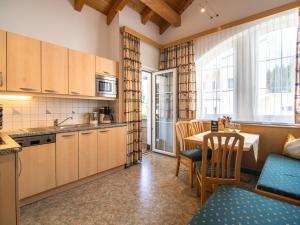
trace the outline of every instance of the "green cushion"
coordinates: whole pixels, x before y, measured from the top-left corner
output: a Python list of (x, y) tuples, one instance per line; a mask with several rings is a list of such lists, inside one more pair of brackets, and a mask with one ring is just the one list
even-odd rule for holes
[(260, 176), (257, 186), (258, 189), (287, 197), (295, 199), (300, 200), (300, 159), (293, 159), (282, 155), (276, 154), (270, 154), (267, 158)]
[[(202, 159), (202, 150), (200, 146), (199, 148), (190, 150), (182, 151), (181, 150), (180, 154), (188, 158), (192, 159), (192, 161), (201, 161)], [(208, 159), (210, 159), (212, 154), (211, 149), (208, 149), (207, 155)]]
[(269, 198), (244, 190), (227, 186), (222, 186), (208, 199), (205, 205), (201, 207), (188, 224), (191, 225), (213, 225), (236, 224), (267, 225), (300, 224), (300, 207), (290, 204)]

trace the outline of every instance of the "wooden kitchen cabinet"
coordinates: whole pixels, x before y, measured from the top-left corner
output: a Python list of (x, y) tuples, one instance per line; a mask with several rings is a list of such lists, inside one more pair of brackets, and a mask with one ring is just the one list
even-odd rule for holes
[(96, 73), (99, 74), (105, 74), (109, 75), (118, 76), (118, 63), (115, 61), (108, 59), (100, 57), (96, 57)]
[(37, 40), (27, 37), (8, 32), (7, 35), (7, 90), (10, 91), (33, 92), (41, 92), (41, 42)]
[(0, 156), (0, 225), (14, 225), (18, 224), (18, 209), (17, 178), (17, 173), (18, 167), (16, 162), (17, 158), (17, 154), (11, 154), (5, 155)]
[(49, 94), (68, 94), (68, 49), (63, 47), (58, 46), (50, 43), (42, 42), (42, 92)]
[(69, 50), (69, 94), (71, 95), (88, 96), (95, 96), (95, 56), (77, 51), (73, 50)]
[(114, 168), (125, 164), (126, 163), (127, 139), (127, 127), (115, 127), (117, 128), (102, 129), (98, 130), (98, 172), (102, 172), (106, 170)]
[(0, 30), (0, 91), (5, 91), (6, 89), (6, 32)]
[(19, 189), (19, 198), (23, 199), (56, 187), (55, 174), (55, 145), (53, 142), (52, 144), (48, 144), (25, 147), (19, 154), (20, 166)]
[(63, 185), (74, 181), (78, 180), (78, 155), (79, 157), (78, 150), (78, 132), (72, 132), (68, 133), (56, 134), (56, 182), (57, 186)]
[(97, 143), (97, 130), (90, 130), (86, 131), (83, 131), (79, 132), (79, 177), (80, 179), (97, 173)]

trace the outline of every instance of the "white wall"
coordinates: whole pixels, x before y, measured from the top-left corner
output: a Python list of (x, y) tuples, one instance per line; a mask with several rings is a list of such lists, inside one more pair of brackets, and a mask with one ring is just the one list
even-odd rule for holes
[(109, 57), (108, 32), (108, 27), (106, 24), (106, 16), (87, 6), (84, 6), (81, 12), (75, 11), (73, 7), (73, 0), (0, 0), (0, 29), (17, 33), (32, 37), (41, 40), (56, 44), (73, 49), (98, 55), (100, 56)]
[[(218, 18), (211, 20), (207, 15), (200, 12), (200, 8), (198, 4), (198, 0), (194, 0), (192, 4), (185, 10), (181, 17), (182, 21), (181, 26), (177, 28), (171, 27), (166, 31), (162, 34), (160, 41), (164, 44), (187, 36), (203, 31), (243, 18), (266, 10), (289, 3), (296, 0), (208, 0), (209, 4), (213, 6), (220, 15)], [(205, 0), (201, 0), (202, 3)]]
[(140, 50), (141, 52), (141, 62), (143, 67), (153, 70), (158, 70), (159, 68), (159, 53), (160, 55), (159, 49), (155, 48), (155, 47), (144, 42), (141, 42)]
[[(156, 42), (160, 42), (161, 37), (159, 34), (159, 28), (155, 24), (150, 21), (145, 25), (141, 23), (141, 18), (139, 13), (128, 7), (125, 7), (119, 14), (119, 21), (120, 27), (125, 26), (129, 27), (142, 34), (156, 41)], [(143, 67), (147, 67), (151, 69), (157, 70), (159, 67), (159, 49), (156, 48), (144, 42), (141, 42), (141, 60)]]
[(125, 26), (127, 26), (144, 35), (160, 43), (161, 37), (159, 34), (159, 27), (150, 21), (146, 24), (145, 25), (141, 23), (141, 17), (139, 13), (138, 13), (132, 9), (126, 6), (119, 14), (120, 14), (120, 27)]
[[(140, 15), (129, 7), (126, 7), (117, 15), (109, 26), (106, 25), (106, 16), (95, 10), (85, 5), (80, 13), (73, 9), (73, 0), (0, 0), (0, 29), (7, 31), (13, 32), (73, 49), (113, 59), (119, 61), (121, 48), (120, 43), (121, 38), (119, 28), (123, 26), (127, 26), (149, 37), (158, 42), (160, 42), (159, 28), (150, 21), (145, 26), (141, 22)], [(159, 50), (143, 42), (141, 44), (141, 58), (143, 65), (158, 70)]]

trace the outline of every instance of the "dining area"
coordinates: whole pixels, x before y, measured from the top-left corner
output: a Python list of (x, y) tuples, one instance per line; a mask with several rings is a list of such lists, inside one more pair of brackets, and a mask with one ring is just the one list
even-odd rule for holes
[(251, 133), (240, 131), (236, 125), (232, 129), (224, 128), (221, 123), (215, 126), (216, 121), (212, 121), (210, 125), (205, 124), (202, 120), (192, 120), (190, 121), (178, 121), (175, 126), (176, 130), (177, 143), (177, 157), (176, 176), (178, 176), (181, 166), (185, 166), (188, 171), (188, 185), (192, 188), (195, 186), (202, 205), (204, 205), (208, 197), (218, 189), (221, 185), (229, 185), (237, 187), (240, 187), (241, 180), (247, 182), (247, 176), (241, 173), (243, 154), (251, 152), (257, 160), (258, 156), (260, 135), (255, 133)]

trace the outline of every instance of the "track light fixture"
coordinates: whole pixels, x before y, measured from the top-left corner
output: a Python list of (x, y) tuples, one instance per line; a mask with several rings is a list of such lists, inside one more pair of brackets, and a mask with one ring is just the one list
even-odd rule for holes
[(202, 13), (206, 13), (207, 16), (211, 19), (213, 19), (219, 17), (219, 14), (212, 5), (211, 0), (209, 3), (208, 0), (198, 0), (198, 3), (200, 8), (200, 12)]

